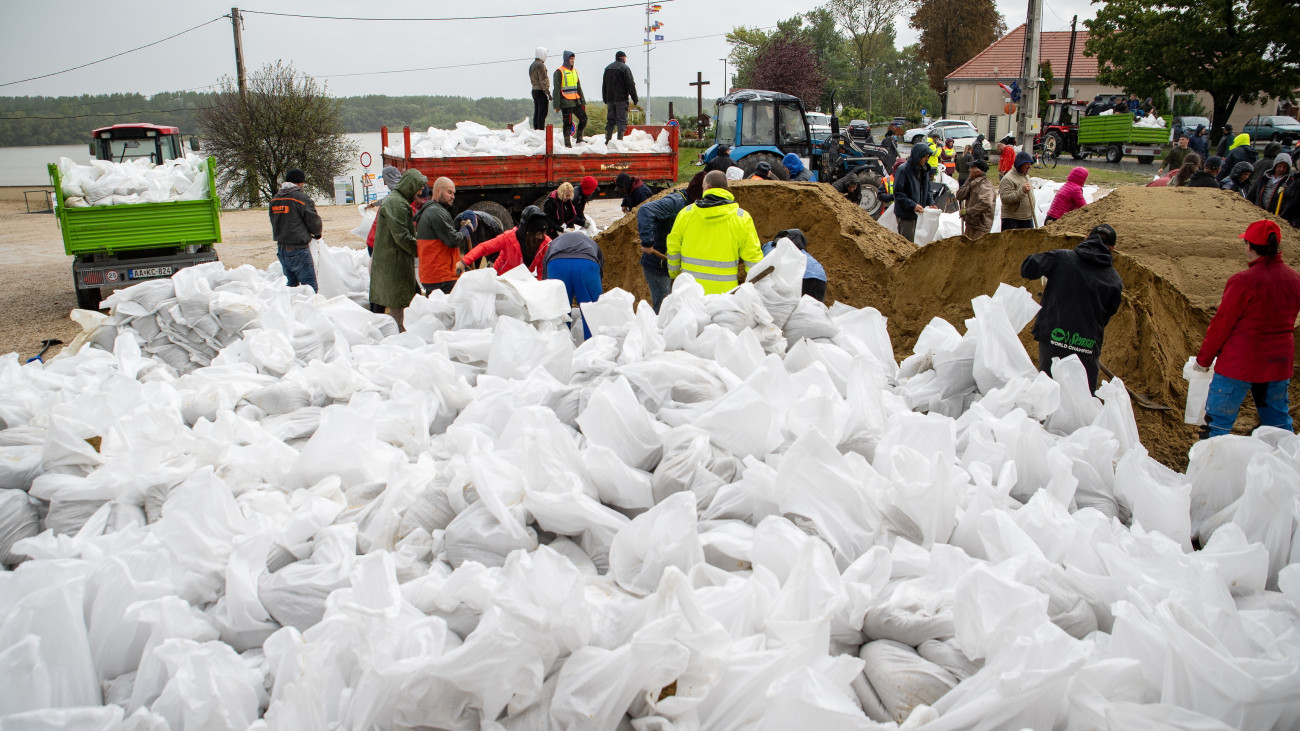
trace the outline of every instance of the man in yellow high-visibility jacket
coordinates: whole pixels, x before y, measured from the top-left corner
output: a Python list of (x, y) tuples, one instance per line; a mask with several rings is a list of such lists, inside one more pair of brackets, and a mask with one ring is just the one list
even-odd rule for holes
[(934, 179), (939, 179), (939, 172), (944, 169), (941, 160), (941, 156), (940, 133), (936, 130), (930, 132), (926, 141), (931, 151), (929, 162), (931, 174)]
[(706, 174), (703, 182), (704, 192), (701, 198), (678, 214), (667, 240), (668, 269), (670, 278), (674, 279), (682, 272), (690, 273), (703, 287), (706, 294), (725, 293), (738, 285), (739, 264), (742, 260), (748, 269), (754, 266), (763, 258), (759, 239), (752, 217), (738, 206), (729, 190), (725, 173), (715, 170)]
[(554, 91), (553, 96), (554, 107), (562, 116), (564, 143), (565, 147), (572, 147), (570, 129), (574, 117), (577, 117), (574, 129), (577, 143), (582, 144), (588, 118), (585, 109), (586, 101), (575, 65), (575, 53), (565, 50), (563, 54), (563, 64), (554, 71), (553, 76)]

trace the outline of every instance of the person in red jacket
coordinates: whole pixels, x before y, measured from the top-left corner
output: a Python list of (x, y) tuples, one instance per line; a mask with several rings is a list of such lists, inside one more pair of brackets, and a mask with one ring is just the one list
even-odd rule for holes
[(1248, 243), (1249, 267), (1228, 278), (1221, 303), (1207, 330), (1205, 338), (1196, 358), (1195, 370), (1205, 372), (1214, 367), (1206, 408), (1206, 426), (1202, 431), (1202, 438), (1230, 434), (1247, 391), (1251, 394), (1262, 424), (1291, 430), (1293, 426), (1288, 410), (1288, 387), (1294, 364), (1294, 331), (1300, 308), (1300, 274), (1284, 263), (1279, 252), (1281, 230), (1271, 220), (1253, 222), (1240, 237)]
[(1046, 218), (1047, 222), (1056, 221), (1070, 211), (1086, 206), (1087, 202), (1083, 194), (1083, 189), (1089, 173), (1088, 169), (1083, 167), (1075, 167), (1070, 171), (1066, 183), (1058, 190), (1053, 199)]
[(546, 234), (546, 215), (538, 206), (527, 206), (521, 214), (518, 226), (472, 248), (456, 265), (457, 276), (473, 265), (479, 258), (493, 254), (499, 254), (493, 265), (498, 274), (503, 274), (523, 264), (539, 279), (545, 279), (544, 264), (551, 239)]
[(1016, 143), (1014, 136), (1009, 135), (1003, 139), (1000, 148), (1000, 155), (998, 167), (1000, 177), (1004, 176), (1015, 167), (1014, 161), (1016, 154), (1014, 147)]

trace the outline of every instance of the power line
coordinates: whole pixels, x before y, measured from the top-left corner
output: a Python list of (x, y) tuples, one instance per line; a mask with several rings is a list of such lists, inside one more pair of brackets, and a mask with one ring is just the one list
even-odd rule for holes
[(97, 117), (117, 117), (140, 114), (161, 114), (196, 111), (207, 109), (212, 107), (194, 107), (188, 108), (165, 110), (141, 110), (122, 112), (90, 113), (76, 115), (56, 116), (30, 116), (0, 117), (0, 121), (45, 120), (61, 120)]
[[(241, 14), (254, 14), (305, 19), (380, 22), (429, 22), (462, 21), (523, 18), (591, 12), (645, 6), (644, 2), (622, 4), (590, 8), (499, 15), (421, 18), (383, 18), (311, 15), (251, 10), (240, 10)], [(676, 0), (659, 0), (659, 2), (672, 2)]]
[(150, 43), (143, 45), (96, 60), (66, 69), (15, 81), (0, 83), (0, 87), (8, 86), (55, 76), (84, 68), (156, 45), (198, 29), (229, 16), (219, 16), (203, 23)]

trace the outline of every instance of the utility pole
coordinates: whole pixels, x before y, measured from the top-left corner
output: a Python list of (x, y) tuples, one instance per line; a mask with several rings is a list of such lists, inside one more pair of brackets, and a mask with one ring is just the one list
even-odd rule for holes
[(237, 7), (232, 7), (230, 16), (232, 20), (238, 87), (241, 99), (247, 101), (247, 84), (245, 63), (243, 55), (242, 36), (242, 15)]
[(1031, 129), (1031, 121), (1039, 118), (1038, 102), (1039, 52), (1040, 47), (1043, 0), (1029, 0), (1026, 23), (1026, 35), (1023, 58), (1021, 107), (1016, 139), (1028, 150), (1032, 150), (1033, 144)]
[(645, 114), (645, 124), (648, 125), (652, 123), (651, 103), (650, 66), (650, 54), (652, 50), (651, 39), (652, 30), (651, 25), (652, 3), (648, 0), (646, 6), (645, 37), (644, 41), (646, 65), (645, 86), (645, 102), (644, 106)]
[(687, 84), (697, 87), (697, 110), (696, 125), (699, 137), (702, 138), (703, 132), (703, 127), (702, 94), (703, 86), (711, 83), (702, 79), (702, 72), (697, 72), (697, 81)]

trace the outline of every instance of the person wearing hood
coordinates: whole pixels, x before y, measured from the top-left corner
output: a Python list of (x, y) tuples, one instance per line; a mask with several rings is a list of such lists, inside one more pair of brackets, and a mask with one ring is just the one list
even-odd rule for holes
[(595, 177), (585, 176), (580, 183), (581, 196), (570, 182), (563, 182), (546, 197), (542, 209), (545, 215), (547, 235), (554, 239), (568, 227), (579, 228), (586, 227), (585, 205), (589, 196), (594, 193), (598, 185)]
[(856, 205), (861, 203), (860, 180), (855, 173), (851, 172), (833, 183), (832, 187), (849, 201)]
[(419, 280), (426, 296), (436, 289), (450, 295), (457, 278), (456, 263), (464, 252), (468, 250), (472, 234), (478, 224), (478, 219), (472, 214), (468, 217), (459, 217), (454, 224), (451, 213), (456, 191), (454, 182), (444, 176), (434, 181), (431, 198), (416, 215), (416, 234), (419, 263)]
[(492, 266), (498, 274), (503, 274), (521, 265), (525, 265), (537, 279), (545, 279), (544, 263), (551, 238), (546, 235), (546, 216), (538, 206), (527, 206), (521, 214), (519, 224), (514, 228), (470, 249), (456, 264), (457, 277), (481, 258), (496, 253), (496, 259)]
[(1189, 145), (1203, 160), (1209, 158), (1209, 142), (1208, 133), (1205, 125), (1198, 125), (1194, 131), (1189, 141)]
[(827, 281), (824, 267), (808, 252), (806, 236), (801, 229), (794, 228), (778, 232), (772, 241), (763, 244), (761, 250), (764, 256), (768, 254), (773, 250), (780, 239), (787, 238), (805, 255), (806, 261), (802, 282), (801, 295), (806, 295), (824, 303), (826, 293)]
[(640, 263), (650, 292), (652, 308), (657, 313), (664, 298), (671, 291), (672, 281), (669, 275), (667, 260), (667, 239), (678, 215), (688, 204), (686, 197), (681, 191), (673, 191), (658, 199), (647, 202), (637, 209), (636, 216), (639, 242), (641, 249)]
[(1248, 392), (1252, 396), (1262, 425), (1292, 430), (1293, 422), (1289, 414), (1288, 387), (1294, 368), (1294, 330), (1300, 309), (1300, 274), (1284, 263), (1280, 252), (1281, 230), (1277, 224), (1268, 220), (1259, 220), (1249, 225), (1242, 235), (1249, 260), (1248, 267), (1228, 278), (1220, 304), (1211, 321), (1195, 360), (1194, 368), (1202, 373), (1214, 369), (1207, 400), (1203, 438), (1224, 435), (1232, 431), (1241, 404)]
[(1262, 154), (1254, 163), (1253, 171), (1255, 179), (1259, 179), (1274, 168), (1274, 160), (1278, 154), (1283, 151), (1282, 145), (1277, 142), (1269, 142), (1266, 146)]
[(795, 153), (787, 153), (783, 158), (782, 163), (788, 172), (790, 181), (811, 181), (813, 177), (812, 173), (805, 167), (799, 156)]
[(936, 130), (932, 130), (927, 137), (927, 142), (931, 155), (929, 162), (932, 176), (935, 180), (939, 180), (939, 174), (943, 167), (941, 155), (942, 146), (940, 142), (940, 133)]
[(1216, 154), (1220, 157), (1226, 158), (1230, 146), (1233, 140), (1233, 126), (1227, 123), (1222, 129), (1222, 134), (1217, 144), (1216, 150)]
[(543, 130), (548, 112), (548, 103), (551, 98), (546, 65), (547, 51), (546, 47), (536, 47), (535, 52), (535, 59), (530, 66), (529, 71), (534, 107), (532, 118), (532, 125), (534, 130)]
[(1219, 188), (1218, 175), (1223, 165), (1223, 160), (1216, 156), (1211, 156), (1205, 162), (1202, 169), (1193, 173), (1185, 187), (1194, 187)]
[(982, 134), (978, 134), (975, 142), (972, 147), (972, 159), (987, 161), (988, 155), (984, 144), (986, 137)]
[(654, 195), (654, 191), (639, 178), (631, 175), (626, 172), (621, 172), (614, 181), (615, 188), (625, 193), (621, 203), (621, 208), (624, 213), (629, 212)]
[(615, 55), (615, 60), (605, 68), (602, 81), (602, 99), (607, 106), (607, 119), (605, 137), (607, 144), (616, 133), (617, 139), (622, 140), (628, 123), (629, 98), (633, 104), (639, 103), (632, 71), (626, 63), (627, 54), (623, 51), (618, 51)]
[(753, 174), (748, 179), (755, 180), (762, 180), (779, 181), (780, 179), (773, 171), (771, 164), (766, 161), (761, 161), (756, 164)]
[(1085, 366), (1090, 390), (1096, 392), (1099, 360), (1105, 327), (1120, 306), (1123, 283), (1112, 262), (1112, 254), (1116, 244), (1116, 233), (1110, 225), (1102, 224), (1093, 228), (1086, 238), (1073, 249), (1060, 249), (1028, 255), (1021, 265), (1021, 277), (1032, 280), (1046, 277), (1046, 283), (1041, 298), (1042, 306), (1037, 315), (1032, 333), (1039, 345), (1038, 369), (1050, 375), (1054, 359), (1076, 355)]
[[(1225, 176), (1219, 185), (1223, 189), (1239, 193), (1243, 198), (1247, 196), (1253, 174), (1253, 165), (1246, 161), (1240, 161), (1233, 166), (1229, 175)], [(1224, 169), (1228, 168), (1225, 161)]]
[(895, 175), (894, 192), (894, 212), (898, 222), (898, 233), (913, 243), (918, 217), (925, 208), (934, 208), (934, 192), (930, 186), (931, 173), (930, 168), (931, 148), (926, 142), (918, 142), (913, 145), (908, 161), (898, 169)]
[(959, 189), (956, 194), (957, 201), (967, 203), (960, 213), (964, 228), (964, 235), (973, 240), (977, 240), (990, 232), (994, 217), (996, 204), (995, 195), (991, 182), (987, 176), (988, 164), (984, 159), (970, 162), (968, 179)]
[(1087, 202), (1082, 191), (1089, 173), (1088, 169), (1080, 166), (1072, 169), (1067, 177), (1067, 182), (1056, 192), (1046, 217), (1046, 223), (1057, 220), (1069, 212), (1086, 206)]
[(418, 243), (410, 205), (418, 193), (427, 183), (426, 177), (417, 170), (408, 169), (382, 202), (378, 213), (374, 252), (371, 265), (369, 297), (371, 303), (384, 307), (397, 323), (399, 330), (404, 330), (404, 310), (420, 289), (416, 276), (416, 258), (418, 254)]
[(1032, 185), (1027, 173), (1033, 162), (1032, 156), (1026, 152), (1016, 154), (1013, 169), (999, 180), (999, 194), (1002, 206), (1001, 229), (1006, 230), (1036, 227), (1035, 216), (1036, 205)]
[(287, 172), (285, 181), (270, 202), (269, 212), (272, 235), (277, 245), (277, 256), (289, 287), (307, 285), (314, 291), (318, 290), (314, 264), (309, 248), (312, 240), (321, 238), (323, 231), (323, 223), (310, 196), (302, 188), (306, 180), (305, 172), (297, 167)]
[[(579, 307), (584, 303), (595, 302), (602, 295), (603, 252), (595, 241), (582, 232), (567, 232), (551, 241), (544, 256), (543, 269), (545, 278), (563, 281), (570, 304)], [(584, 338), (590, 338), (592, 333), (583, 319)]]
[[(386, 188), (390, 191), (395, 188), (401, 179), (402, 173), (399, 169), (393, 166), (385, 166), (381, 172), (381, 178)], [(378, 218), (376, 214), (366, 240), (367, 251), (369, 255), (373, 256), (373, 252), (374, 240), (378, 222)], [(367, 204), (367, 208), (377, 208), (379, 204), (372, 201), (372, 203)], [(372, 306), (372, 311), (383, 313), (383, 308), (375, 309)]]
[(1279, 216), (1281, 205), (1288, 195), (1286, 190), (1288, 179), (1292, 177), (1292, 161), (1290, 155), (1284, 152), (1280, 152), (1275, 155), (1272, 169), (1255, 176), (1255, 180), (1248, 192), (1247, 197), (1253, 204), (1271, 213)]
[(585, 109), (586, 101), (575, 65), (576, 54), (566, 50), (563, 54), (563, 64), (553, 72), (553, 102), (555, 110), (561, 113), (563, 126), (565, 147), (572, 147), (570, 128), (575, 117), (577, 121), (574, 136), (580, 145), (583, 141), (583, 137), (588, 118)]
[(740, 262), (752, 269), (762, 258), (759, 238), (752, 217), (737, 204), (727, 186), (725, 172), (714, 170), (706, 174), (702, 197), (678, 214), (667, 239), (667, 250), (669, 277), (674, 280), (683, 272), (691, 274), (707, 294), (723, 294), (737, 286)]
[(1257, 153), (1251, 145), (1251, 141), (1248, 134), (1242, 133), (1235, 138), (1225, 158), (1225, 166), (1229, 169), (1235, 167), (1236, 163), (1244, 161), (1252, 164), (1252, 168), (1257, 159)]

